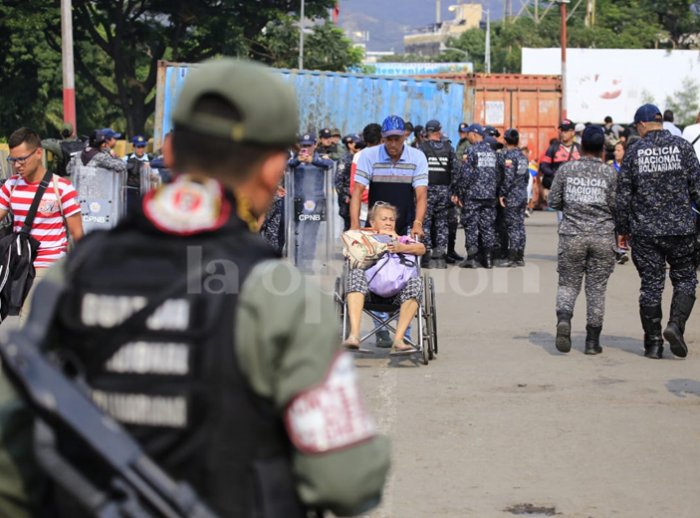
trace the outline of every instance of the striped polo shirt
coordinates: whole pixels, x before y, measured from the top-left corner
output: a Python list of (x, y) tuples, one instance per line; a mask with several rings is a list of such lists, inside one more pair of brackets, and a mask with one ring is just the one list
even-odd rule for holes
[[(68, 244), (66, 228), (61, 213), (61, 206), (66, 218), (79, 213), (80, 209), (77, 198), (77, 193), (71, 183), (65, 179), (54, 175), (40, 202), (30, 233), (39, 243), (39, 248), (34, 264), (35, 268), (46, 268), (66, 254)], [(0, 190), (0, 210), (8, 211), (11, 206), (14, 217), (14, 232), (20, 232), (40, 182), (28, 183), (16, 174), (6, 181)], [(60, 198), (59, 205), (53, 183), (54, 179)]]
[(415, 215), (415, 200), (414, 189), (418, 187), (427, 187), (429, 182), (429, 175), (427, 159), (423, 152), (414, 148), (404, 145), (401, 157), (394, 163), (387, 153), (384, 145), (364, 149), (358, 161), (355, 179), (356, 183), (369, 187), (369, 207), (371, 208), (376, 202), (381, 201), (389, 203), (397, 208), (398, 214), (396, 224), (396, 230), (400, 234), (407, 232)]
[(368, 187), (370, 182), (391, 183), (410, 183), (414, 188), (422, 186), (428, 186), (428, 164), (425, 154), (420, 150), (404, 145), (402, 155), (395, 164), (387, 153), (384, 145), (380, 145), (364, 149), (357, 164), (355, 181), (361, 185)]

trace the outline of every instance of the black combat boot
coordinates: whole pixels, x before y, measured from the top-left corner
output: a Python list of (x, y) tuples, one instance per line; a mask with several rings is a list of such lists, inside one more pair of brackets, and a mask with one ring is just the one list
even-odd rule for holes
[(421, 268), (425, 269), (429, 269), (432, 267), (431, 264), (431, 254), (428, 250), (420, 259), (420, 264)]
[(483, 261), (482, 263), (484, 268), (488, 269), (492, 269), (493, 267), (493, 253), (491, 249), (484, 249), (483, 252), (482, 257)]
[(644, 347), (645, 351), (644, 356), (653, 359), (661, 359), (663, 354), (663, 339), (661, 333), (661, 329), (662, 309), (660, 304), (655, 306), (640, 306), (640, 316), (644, 332)]
[(524, 255), (524, 251), (523, 249), (519, 249), (515, 251), (516, 255), (514, 260), (513, 261), (513, 266), (516, 267), (523, 267), (525, 266)]
[(463, 260), (464, 258), (455, 251), (456, 233), (448, 233), (448, 251), (445, 259), (446, 259), (447, 264), (454, 264)]
[(507, 268), (513, 266), (514, 252), (513, 250), (509, 250), (503, 253), (502, 258), (494, 260), (494, 267), (500, 267)]
[(594, 355), (602, 353), (602, 348), (600, 345), (600, 337), (602, 326), (596, 326), (586, 325), (586, 333), (585, 348), (584, 353), (588, 355)]
[(565, 311), (557, 311), (557, 322), (555, 343), (557, 350), (564, 353), (568, 353), (571, 349), (571, 322), (572, 314)]
[(447, 268), (446, 260), (447, 256), (444, 252), (440, 253), (441, 252), (433, 252), (432, 257), (433, 265), (432, 263), (432, 268), (439, 269), (443, 269)]
[(671, 351), (674, 355), (683, 358), (687, 356), (688, 350), (684, 337), (685, 326), (694, 305), (695, 297), (680, 293), (674, 291), (670, 311), (669, 323), (663, 332), (663, 336), (669, 343)]
[(467, 250), (467, 256), (459, 265), (460, 268), (478, 268), (479, 266), (477, 259), (477, 252), (474, 248), (474, 250)]

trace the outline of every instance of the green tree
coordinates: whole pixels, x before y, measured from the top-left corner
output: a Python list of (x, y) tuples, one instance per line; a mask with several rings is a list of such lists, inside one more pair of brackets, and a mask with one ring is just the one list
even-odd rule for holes
[(678, 91), (674, 92), (672, 96), (667, 96), (665, 100), (665, 108), (673, 111), (674, 115), (675, 123), (681, 126), (695, 123), (696, 117), (700, 108), (700, 84), (691, 77), (685, 77), (682, 82), (682, 88)]
[[(360, 66), (363, 56), (363, 50), (353, 46), (351, 41), (332, 23), (327, 20), (323, 23), (314, 25), (305, 37), (304, 44), (304, 67), (308, 69), (331, 71), (345, 71), (351, 67)], [(255, 46), (258, 51), (258, 57), (263, 61), (273, 66), (283, 68), (294, 68), (298, 67), (299, 43), (299, 32), (298, 21), (288, 16), (281, 16), (279, 19), (268, 23), (255, 42)]]

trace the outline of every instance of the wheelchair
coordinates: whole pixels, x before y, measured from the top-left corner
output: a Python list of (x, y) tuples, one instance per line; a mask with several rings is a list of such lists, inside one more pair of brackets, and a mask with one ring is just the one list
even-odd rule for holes
[[(422, 273), (418, 264), (418, 275), (422, 278), (423, 288), (423, 297), (412, 323), (413, 336), (417, 333), (417, 338), (405, 338), (406, 342), (418, 350), (410, 356), (420, 355), (423, 364), (428, 365), (429, 361), (437, 358), (438, 350), (437, 321), (435, 291), (433, 279), (428, 274)], [(399, 305), (393, 303), (392, 299), (382, 298), (370, 292), (366, 297), (363, 312), (373, 324), (372, 330), (360, 338), (360, 345), (381, 330), (386, 329), (391, 333), (395, 333), (400, 309)], [(336, 278), (334, 297), (338, 313), (342, 323), (342, 338), (347, 337), (348, 325), (347, 307), (345, 294), (346, 280), (350, 266), (346, 260), (342, 275)], [(382, 312), (388, 314), (388, 318), (380, 323), (373, 312)], [(360, 348), (360, 352), (372, 352)]]

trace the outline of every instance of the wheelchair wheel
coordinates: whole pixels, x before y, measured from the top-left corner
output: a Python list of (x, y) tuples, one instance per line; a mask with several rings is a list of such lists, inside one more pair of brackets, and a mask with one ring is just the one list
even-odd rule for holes
[(423, 307), (420, 315), (419, 316), (418, 323), (421, 328), (421, 343), (422, 362), (425, 366), (429, 364), (430, 356), (430, 334), (426, 324), (427, 324), (426, 314)]
[[(421, 344), (422, 348), (422, 356), (423, 362), (426, 366), (432, 358), (433, 360), (433, 355), (431, 339), (432, 335), (431, 326), (431, 321), (429, 309), (429, 301), (428, 297), (424, 296), (421, 306), (420, 322), (422, 326), (423, 335)], [(426, 274), (422, 278), (424, 287), (428, 287), (429, 278)]]
[(432, 347), (430, 357), (431, 360), (437, 357), (438, 351), (438, 338), (437, 315), (437, 310), (435, 292), (433, 279), (429, 276), (428, 280), (429, 284), (428, 292), (430, 299), (430, 322), (429, 326), (430, 330)]

